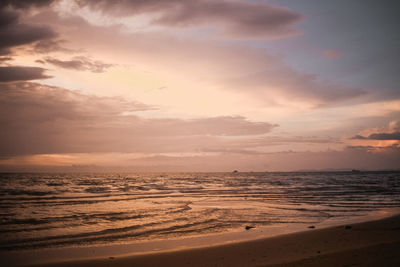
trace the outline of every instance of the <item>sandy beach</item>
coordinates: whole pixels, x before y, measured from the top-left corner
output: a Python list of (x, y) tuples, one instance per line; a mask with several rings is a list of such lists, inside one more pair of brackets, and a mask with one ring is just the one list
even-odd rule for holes
[(189, 249), (185, 250), (119, 257), (109, 257), (74, 261), (40, 264), (40, 266), (162, 266), (400, 266), (400, 257), (399, 253), (400, 243), (400, 215), (384, 219), (355, 224), (339, 226), (323, 229), (311, 229), (301, 232), (262, 239), (219, 246), (211, 246), (204, 248)]

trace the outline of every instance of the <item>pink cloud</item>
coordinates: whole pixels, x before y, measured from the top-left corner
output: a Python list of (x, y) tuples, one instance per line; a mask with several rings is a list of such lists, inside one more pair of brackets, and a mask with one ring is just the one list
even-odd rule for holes
[(114, 1), (102, 0), (98, 1), (88, 0), (82, 0), (77, 3), (82, 6), (88, 6), (95, 10), (99, 10), (104, 13), (119, 16), (132, 16), (142, 14), (150, 14), (154, 16), (152, 23), (165, 26), (174, 27), (186, 27), (202, 25), (210, 25), (215, 26), (220, 29), (222, 33), (241, 38), (272, 39), (279, 39), (299, 34), (299, 31), (293, 27), (302, 20), (304, 16), (286, 8), (262, 2), (258, 2), (238, 0), (232, 0), (228, 1), (224, 0), (215, 1), (205, 0), (167, 1), (153, 0), (143, 1), (139, 0), (123, 1)]
[[(268, 105), (273, 104), (282, 99), (292, 99), (298, 101), (305, 101), (313, 105), (318, 105), (348, 100), (357, 98), (366, 97), (366, 92), (361, 88), (352, 88), (338, 84), (318, 81), (316, 76), (311, 74), (304, 74), (295, 70), (283, 62), (282, 58), (270, 54), (264, 49), (243, 47), (216, 43), (211, 40), (204, 40), (180, 38), (176, 38), (166, 32), (141, 32), (126, 34), (121, 34), (121, 28), (115, 25), (111, 26), (98, 26), (92, 25), (80, 17), (75, 16), (66, 18), (60, 17), (54, 12), (47, 11), (28, 19), (32, 23), (51, 23), (53, 27), (59, 31), (61, 36), (78, 46), (69, 47), (77, 50), (83, 47), (91, 47), (91, 54), (107, 54), (113, 51), (111, 57), (122, 64), (126, 60), (130, 59), (139, 62), (144, 62), (156, 72), (160, 70), (160, 65), (172, 70), (179, 69), (179, 75), (197, 84), (199, 75), (204, 77), (203, 82), (213, 87), (217, 87), (224, 90), (237, 92), (264, 102)], [(65, 31), (66, 28), (79, 28), (79, 31), (73, 30)], [(96, 46), (91, 45), (96, 42)]]
[(136, 102), (129, 102), (119, 97), (100, 97), (92, 95), (85, 95), (75, 91), (28, 82), (0, 83), (0, 123), (4, 129), (0, 132), (0, 155), (25, 155), (34, 154), (77, 153), (105, 152), (138, 153), (191, 152), (203, 147), (220, 144), (222, 138), (261, 135), (268, 133), (278, 125), (265, 122), (252, 122), (241, 116), (224, 116), (187, 120), (175, 118), (164, 118), (158, 119), (144, 118), (134, 114), (124, 116), (124, 112), (132, 112), (149, 110), (155, 108)]

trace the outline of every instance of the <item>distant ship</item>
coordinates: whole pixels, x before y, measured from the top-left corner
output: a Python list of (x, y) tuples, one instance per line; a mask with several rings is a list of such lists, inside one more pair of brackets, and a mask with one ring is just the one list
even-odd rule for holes
[(236, 170), (234, 170), (233, 173), (238, 173), (238, 171)]
[(353, 169), (350, 171), (356, 173), (361, 172), (361, 171), (357, 169)]

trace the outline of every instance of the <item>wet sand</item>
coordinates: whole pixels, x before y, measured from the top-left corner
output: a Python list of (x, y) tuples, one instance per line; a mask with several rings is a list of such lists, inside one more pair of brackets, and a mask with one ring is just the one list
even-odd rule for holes
[(339, 226), (323, 229), (311, 229), (301, 232), (262, 239), (224, 245), (201, 248), (120, 257), (108, 257), (75, 261), (53, 263), (39, 266), (172, 266), (297, 266), (400, 266), (400, 215), (385, 219), (344, 226)]

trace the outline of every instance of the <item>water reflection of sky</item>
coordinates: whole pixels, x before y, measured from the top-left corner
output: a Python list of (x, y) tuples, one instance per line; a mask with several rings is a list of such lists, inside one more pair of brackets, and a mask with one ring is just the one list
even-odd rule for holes
[(400, 206), (400, 192), (399, 173), (394, 172), (372, 173), (347, 173), (212, 173), (146, 174), (2, 174), (0, 203), (1, 211), (1, 248), (18, 248), (83, 245), (88, 244), (116, 243), (190, 236), (199, 234), (227, 232), (236, 229), (242, 229), (244, 225), (263, 226), (283, 224), (297, 224), (301, 223), (314, 224), (330, 220), (338, 221), (353, 217), (367, 215), (372, 211)]

